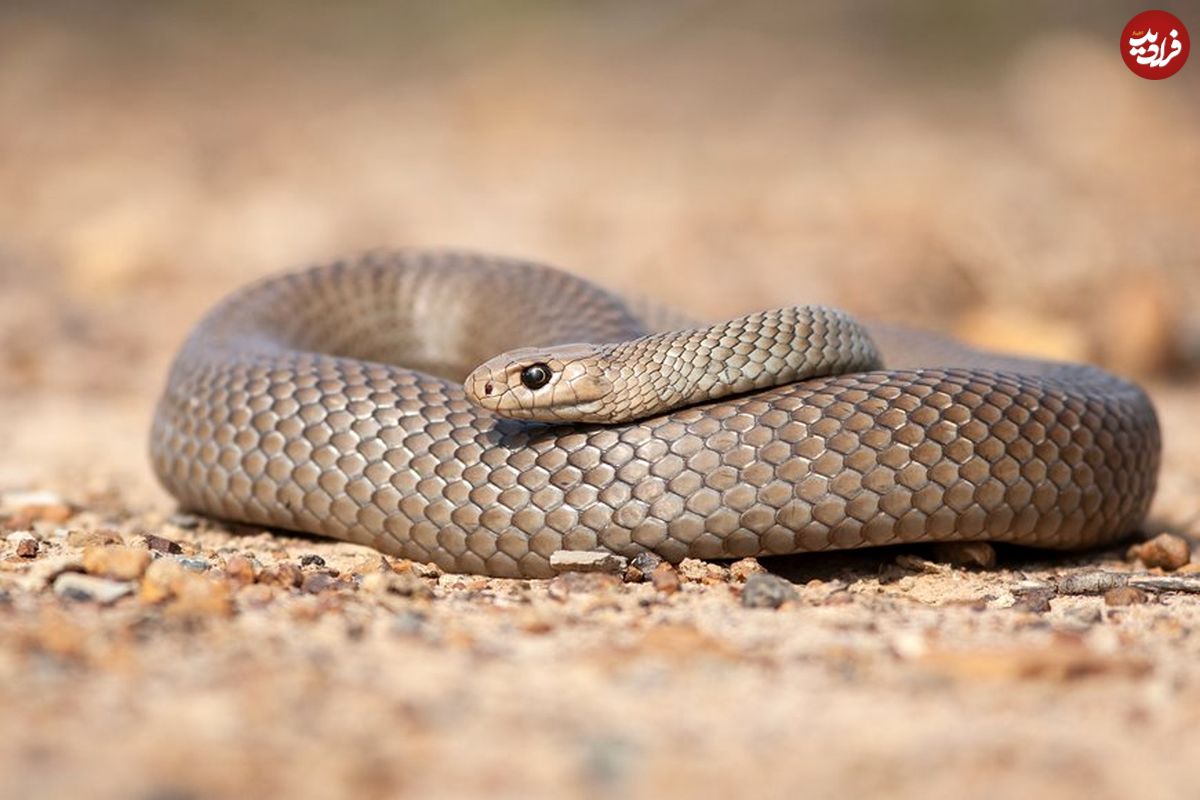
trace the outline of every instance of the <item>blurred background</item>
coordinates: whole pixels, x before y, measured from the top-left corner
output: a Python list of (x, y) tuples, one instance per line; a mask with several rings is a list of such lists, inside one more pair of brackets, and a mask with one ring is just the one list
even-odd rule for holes
[(711, 318), (800, 301), (836, 303), (864, 315), (918, 323), (994, 346), (1096, 361), (1151, 382), (1186, 379), (1200, 351), (1200, 63), (1160, 83), (1137, 79), (1121, 62), (1117, 41), (1124, 23), (1143, 7), (1123, 2), (748, 2), (355, 2), (196, 0), (53, 2), (0, 5), (0, 402), (1, 482), (118, 489), (135, 500), (161, 504), (143, 456), (146, 423), (171, 355), (197, 317), (223, 294), (261, 275), (378, 246), (451, 246), (534, 258)]

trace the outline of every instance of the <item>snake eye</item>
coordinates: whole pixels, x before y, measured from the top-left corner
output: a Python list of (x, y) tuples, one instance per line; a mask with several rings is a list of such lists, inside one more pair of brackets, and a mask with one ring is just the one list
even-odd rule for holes
[(544, 386), (549, 382), (551, 375), (551, 371), (547, 364), (541, 363), (536, 363), (522, 369), (521, 374), (521, 380), (524, 386), (531, 390), (535, 390)]

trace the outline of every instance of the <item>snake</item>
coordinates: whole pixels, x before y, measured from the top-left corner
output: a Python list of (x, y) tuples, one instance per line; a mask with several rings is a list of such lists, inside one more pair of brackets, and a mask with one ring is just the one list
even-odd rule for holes
[(530, 261), (461, 251), (380, 250), (263, 279), (226, 297), (194, 327), (173, 362), (151, 426), (150, 457), (157, 478), (183, 509), (226, 520), (344, 540), (452, 572), (523, 578), (551, 578), (559, 551), (597, 551), (632, 558), (646, 552), (675, 564), (686, 558), (733, 559), (911, 543), (989, 541), (1063, 550), (1101, 546), (1138, 529), (1155, 493), (1162, 437), (1153, 405), (1139, 386), (1093, 366), (990, 353), (943, 336), (887, 323), (865, 322), (824, 306), (791, 306), (705, 327), (670, 309), (617, 293), (571, 273)]

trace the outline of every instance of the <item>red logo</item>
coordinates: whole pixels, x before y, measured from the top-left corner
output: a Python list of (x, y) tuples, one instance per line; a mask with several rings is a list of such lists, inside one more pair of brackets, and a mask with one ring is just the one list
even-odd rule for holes
[(1138, 14), (1129, 21), (1123, 30), (1120, 42), (1122, 57), (1127, 67), (1141, 78), (1152, 80), (1165, 79), (1177, 73), (1187, 60), (1190, 52), (1190, 38), (1187, 30), (1181, 21), (1170, 13), (1159, 10), (1149, 10)]

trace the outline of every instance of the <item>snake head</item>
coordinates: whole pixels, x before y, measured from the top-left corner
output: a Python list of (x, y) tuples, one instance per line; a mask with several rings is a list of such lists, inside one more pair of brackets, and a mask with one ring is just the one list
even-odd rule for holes
[(545, 348), (520, 348), (494, 357), (473, 370), (463, 382), (467, 398), (476, 405), (507, 418), (553, 422), (602, 422), (607, 420), (601, 413), (604, 398), (612, 392), (612, 384), (605, 376), (605, 357), (597, 346), (585, 344), (571, 344)]

